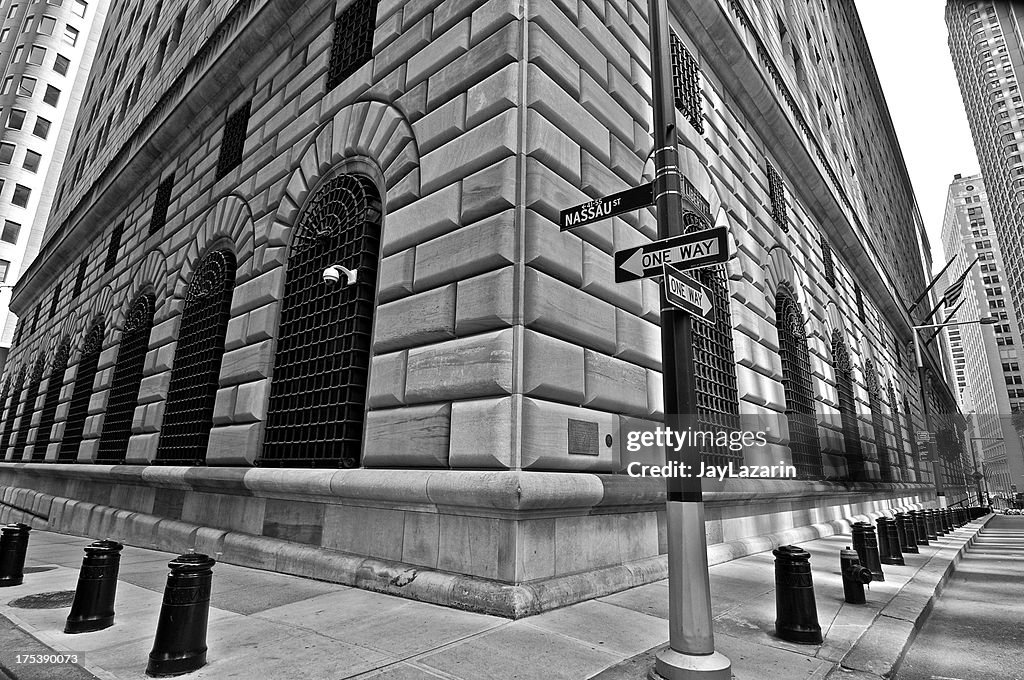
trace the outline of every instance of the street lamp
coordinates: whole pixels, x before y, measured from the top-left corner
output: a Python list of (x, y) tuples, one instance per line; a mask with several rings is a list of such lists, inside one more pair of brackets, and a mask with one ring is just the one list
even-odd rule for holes
[(924, 411), (926, 427), (929, 435), (928, 444), (928, 451), (931, 462), (937, 497), (940, 507), (946, 507), (944, 489), (942, 485), (942, 477), (937, 454), (936, 442), (931, 437), (933, 427), (931, 410), (926, 385), (926, 370), (924, 365), (919, 334), (922, 330), (934, 329), (975, 324), (990, 325), (1000, 322), (998, 318), (993, 316), (986, 316), (976, 320), (933, 324), (916, 325), (912, 326), (915, 352), (915, 357), (920, 387), (922, 404)]

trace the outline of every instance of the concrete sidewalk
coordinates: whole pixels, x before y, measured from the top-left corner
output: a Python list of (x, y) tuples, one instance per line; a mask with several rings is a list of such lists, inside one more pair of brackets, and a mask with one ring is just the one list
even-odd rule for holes
[[(353, 678), (479, 680), (498, 678), (564, 680), (644, 678), (656, 648), (668, 642), (668, 582), (658, 582), (517, 621), (460, 611), (343, 586), (219, 563), (214, 574), (208, 641), (210, 664), (186, 678), (266, 678), (272, 680)], [(886, 582), (872, 583), (867, 605), (844, 604), (837, 552), (851, 541), (845, 534), (800, 543), (810, 552), (819, 618), (826, 639), (821, 646), (794, 645), (774, 638), (774, 559), (769, 551), (711, 567), (711, 578), (717, 647), (732, 660), (735, 679), (746, 680), (777, 678), (827, 678), (834, 672), (848, 679), (877, 678), (891, 671), (961, 555), (988, 517), (966, 525), (906, 559), (906, 566), (885, 566)], [(171, 554), (130, 547), (123, 550), (114, 627), (94, 633), (66, 636), (62, 631), (69, 608), (24, 609), (10, 603), (27, 595), (74, 590), (87, 539), (33, 530), (24, 585), (0, 590), (0, 613), (56, 652), (79, 652), (85, 669), (100, 678), (144, 679)], [(12, 644), (0, 647), (0, 664), (12, 677), (28, 679), (31, 668), (12, 663)]]

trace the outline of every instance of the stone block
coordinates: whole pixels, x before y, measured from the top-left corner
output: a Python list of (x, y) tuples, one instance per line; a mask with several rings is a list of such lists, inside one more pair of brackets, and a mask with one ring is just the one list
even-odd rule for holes
[[(396, 35), (393, 41), (374, 55), (373, 62), (373, 80), (378, 80), (404, 62), (409, 61), (409, 68), (407, 72), (407, 84), (410, 88), (422, 80), (420, 73), (412, 68), (415, 59), (421, 54), (421, 50), (430, 43), (432, 24), (430, 17), (423, 17), (420, 21), (407, 26)], [(379, 24), (375, 36), (376, 41), (383, 38), (385, 33), (393, 33), (393, 29), (389, 31), (387, 26), (383, 26)], [(399, 15), (395, 15), (395, 20), (400, 21)]]
[(643, 367), (590, 350), (584, 350), (584, 364), (586, 397), (581, 405), (631, 415), (644, 415), (648, 414), (647, 391), (647, 375)]
[(260, 452), (262, 423), (254, 423), (230, 425), (215, 427), (211, 430), (209, 443), (207, 449), (206, 461), (209, 466), (226, 465), (251, 465), (256, 459)]
[[(522, 412), (522, 470), (567, 470), (601, 472), (611, 472), (619, 469), (618, 419), (615, 414), (524, 397)], [(569, 453), (569, 421), (578, 421), (572, 425), (575, 435), (574, 450), (592, 453)], [(594, 433), (594, 423), (598, 427)]]
[(440, 514), (439, 554), (438, 569), (511, 582), (514, 563), (504, 557), (511, 541), (512, 523), (498, 518)]
[(238, 385), (234, 401), (234, 408), (231, 418), (232, 422), (241, 423), (262, 421), (266, 420), (270, 380), (258, 380), (253, 382)]
[(515, 248), (515, 214), (512, 209), (432, 240), (416, 247), (414, 288), (418, 291), (428, 289), (438, 285), (467, 278), (480, 273), (503, 267), (513, 261)]
[(467, 94), (460, 94), (413, 123), (413, 128), (419, 149), (421, 155), (428, 153), (454, 139), (467, 130), (466, 115)]
[(125, 461), (126, 464), (147, 465), (156, 460), (159, 434), (155, 433), (146, 433), (144, 434), (135, 434), (130, 438)]
[(608, 60), (599, 47), (581, 31), (578, 22), (565, 14), (550, 0), (539, 0), (529, 4), (527, 10), (529, 20), (541, 26), (548, 36), (557, 37), (558, 43), (563, 50), (568, 53), (575, 63), (599, 80), (607, 77)]
[(471, 16), (471, 44), (474, 45), (494, 33), (498, 28), (518, 19), (516, 11), (519, 6), (506, 0), (490, 0), (480, 7), (474, 10)]
[(382, 305), (377, 308), (374, 330), (374, 353), (382, 353), (446, 339), (454, 337), (456, 290), (455, 284), (448, 285)]
[(514, 439), (513, 424), (513, 397), (496, 398), (456, 402), (452, 406), (449, 463), (452, 468), (487, 469), (508, 469), (516, 466), (515, 456), (512, 444)]
[(579, 77), (580, 69), (579, 65), (539, 24), (530, 22), (529, 27), (529, 62), (534, 64), (559, 85), (563, 89), (573, 97), (578, 98), (579, 94), (580, 81)]
[(467, 17), (448, 29), (443, 35), (437, 36), (408, 60), (407, 81), (407, 86), (413, 86), (440, 70), (469, 49), (470, 35), (470, 19)]
[(152, 403), (165, 399), (168, 391), (171, 374), (168, 370), (164, 372), (143, 378), (140, 383), (138, 399), (137, 404), (143, 404)]
[(641, 159), (631, 147), (616, 137), (611, 135), (609, 142), (610, 148), (610, 168), (620, 178), (629, 184), (638, 184), (642, 177), (646, 159)]
[(526, 330), (523, 335), (522, 366), (522, 388), (523, 394), (535, 397), (574, 404), (581, 404), (586, 398), (584, 373), (584, 348), (531, 330)]
[(517, 60), (520, 56), (519, 22), (513, 22), (506, 25), (434, 74), (428, 79), (428, 110), (433, 108), (460, 92), (465, 92), (469, 87)]
[(527, 114), (526, 145), (526, 154), (541, 162), (566, 180), (576, 185), (581, 181), (581, 164), (580, 146), (570, 139), (568, 135), (546, 119), (536, 109), (529, 109)]
[(467, 177), (462, 182), (461, 224), (468, 224), (515, 206), (519, 183), (516, 157), (510, 157)]
[(662, 369), (661, 331), (659, 326), (622, 309), (615, 309), (616, 325), (616, 345), (614, 357), (658, 371)]
[[(519, 91), (520, 69), (519, 64), (515, 63), (507, 66), (480, 82), (469, 88), (466, 105), (465, 124), (471, 127), (491, 118), (508, 109), (516, 107), (519, 102)], [(492, 0), (492, 4), (497, 1), (507, 5), (506, 0)]]
[(557, 224), (531, 210), (526, 210), (525, 247), (525, 264), (576, 287), (582, 285), (582, 240), (569, 233), (561, 232)]
[(607, 162), (610, 158), (608, 129), (580, 103), (577, 97), (571, 95), (534, 64), (529, 64), (527, 68), (527, 106), (536, 110), (565, 133), (575, 142), (592, 153), (598, 159)]
[(460, 224), (461, 186), (457, 183), (428, 194), (416, 201), (386, 216), (383, 231), (382, 255), (389, 256), (457, 228)]
[(410, 564), (436, 568), (438, 560), (439, 540), (439, 515), (434, 513), (406, 511), (401, 561)]
[(583, 243), (583, 280), (582, 289), (591, 294), (639, 316), (643, 308), (641, 284), (639, 280), (620, 283), (615, 283), (614, 264), (613, 256), (602, 251), (589, 243)]
[(252, 310), (271, 303), (280, 298), (283, 291), (285, 267), (277, 267), (236, 286), (232, 294), (231, 316), (235, 317)]
[(409, 403), (436, 402), (444, 400), (463, 399), (511, 393), (512, 387), (512, 362), (513, 334), (511, 329), (458, 339), (409, 350), (408, 357), (405, 399)]
[[(526, 183), (526, 206), (558, 225), (561, 210), (566, 207), (588, 202), (590, 198), (574, 185), (558, 176), (538, 160), (527, 157)], [(578, 236), (583, 229), (592, 229), (590, 226), (574, 230), (574, 234)], [(612, 242), (609, 237), (608, 244)]]
[(511, 266), (495, 272), (491, 272), (460, 281), (457, 285), (455, 332), (457, 336), (466, 336), (512, 325), (515, 317), (514, 305), (515, 299), (514, 272)]
[(372, 357), (367, 392), (367, 404), (370, 409), (398, 406), (404, 404), (405, 381), (407, 354), (406, 350), (387, 354), (377, 355)]
[(223, 353), (220, 376), (220, 385), (226, 386), (249, 382), (268, 377), (273, 366), (274, 356), (273, 349), (273, 341), (268, 340)]
[(382, 258), (378, 271), (377, 295), (379, 304), (386, 303), (406, 296), (412, 293), (415, 261), (415, 248), (409, 248), (391, 256)]
[(517, 110), (511, 109), (477, 126), (437, 149), (422, 156), (420, 166), (422, 191), (429, 192), (469, 175), (515, 153), (518, 142), (518, 127)]
[(451, 405), (447, 404), (429, 404), (420, 406), (407, 406), (402, 408), (368, 411), (366, 418), (363, 448), (363, 466), (368, 467), (401, 467), (424, 468), (448, 467)]
[(610, 354), (615, 351), (615, 314), (613, 306), (571, 286), (565, 284), (527, 267), (524, 282), (524, 320), (527, 326), (558, 338)]
[(581, 74), (580, 101), (584, 108), (603, 124), (615, 135), (624, 140), (631, 140), (634, 132), (634, 117), (608, 92), (608, 82), (600, 82), (584, 70)]

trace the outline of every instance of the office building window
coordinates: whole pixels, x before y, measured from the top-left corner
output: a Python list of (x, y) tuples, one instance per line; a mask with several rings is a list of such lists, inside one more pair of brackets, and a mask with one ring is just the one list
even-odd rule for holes
[(0, 259), (0, 284), (6, 281), (7, 274), (10, 266), (10, 262), (4, 259)]
[(18, 84), (17, 95), (24, 97), (32, 97), (34, 93), (37, 81), (34, 77), (22, 76)]
[(23, 166), (27, 170), (34, 173), (38, 171), (41, 161), (42, 156), (38, 153), (27, 149)]
[(45, 35), (52, 35), (54, 29), (56, 25), (56, 19), (45, 15), (41, 18), (38, 30), (39, 33)]
[(73, 0), (72, 13), (77, 16), (83, 19), (87, 11), (88, 4), (85, 0)]
[(31, 193), (31, 188), (18, 184), (17, 183), (12, 198), (12, 203), (17, 206), (22, 207), (27, 207)]
[(66, 75), (69, 69), (70, 61), (67, 57), (58, 54), (55, 59), (53, 70), (59, 74)]
[(0, 164), (10, 164), (12, 161), (15, 149), (15, 145), (10, 143), (0, 143)]
[(0, 240), (9, 243), (16, 244), (20, 233), (21, 225), (10, 220), (5, 220), (3, 230), (0, 234)]
[(61, 92), (57, 87), (47, 84), (43, 99), (44, 103), (56, 107), (59, 101)]
[(43, 139), (47, 139), (51, 126), (51, 122), (44, 118), (37, 116), (32, 134)]
[(29, 52), (28, 63), (34, 65), (42, 65), (45, 59), (46, 53), (46, 49), (39, 46), (32, 46)]
[(19, 109), (12, 109), (8, 118), (7, 125), (8, 129), (21, 130), (24, 124), (27, 115), (26, 111)]

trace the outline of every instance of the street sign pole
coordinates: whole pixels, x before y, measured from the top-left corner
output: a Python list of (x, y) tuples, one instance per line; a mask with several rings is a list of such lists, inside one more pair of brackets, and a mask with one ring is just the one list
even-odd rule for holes
[[(670, 645), (656, 655), (655, 674), (666, 680), (731, 680), (731, 663), (723, 654), (715, 653), (703, 503), (700, 477), (667, 477), (666, 517), (669, 577), (669, 621)], [(653, 131), (655, 174), (655, 199), (659, 240), (682, 235), (684, 231), (671, 60), (670, 56), (667, 0), (651, 0), (649, 18), (653, 89)], [(697, 410), (690, 315), (672, 306), (661, 286), (661, 333), (663, 360), (665, 425), (680, 431), (693, 420)], [(675, 469), (699, 471), (699, 452), (695, 447), (686, 446), (677, 453), (670, 447), (665, 448), (666, 462), (675, 460), (688, 466)]]

